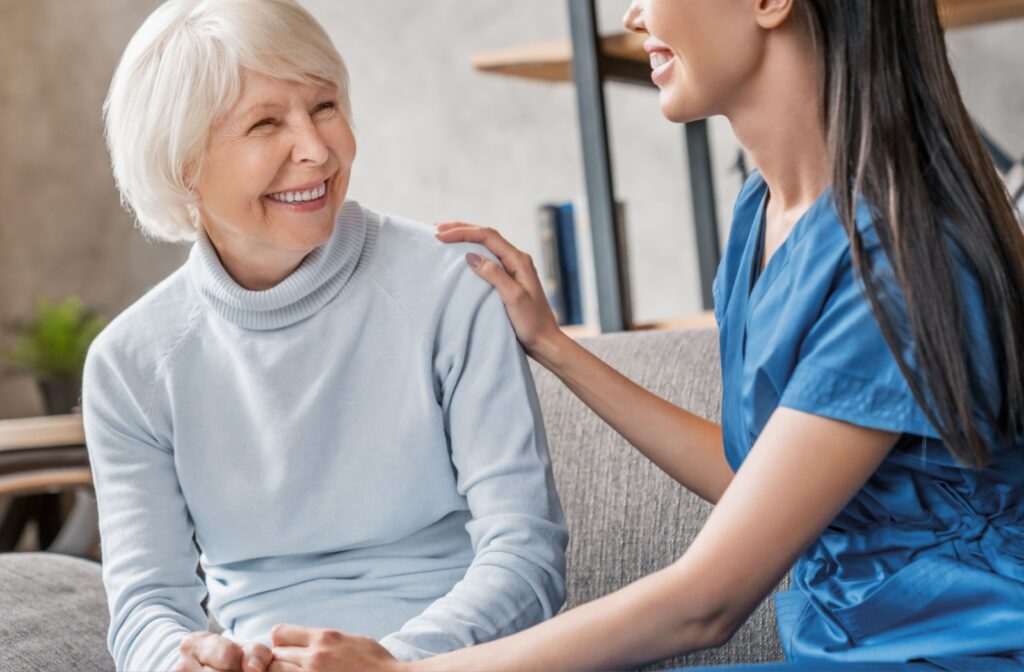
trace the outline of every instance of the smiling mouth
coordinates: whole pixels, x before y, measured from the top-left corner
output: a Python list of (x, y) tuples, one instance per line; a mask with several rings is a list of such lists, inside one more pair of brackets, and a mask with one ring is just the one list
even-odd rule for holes
[(650, 63), (652, 70), (656, 70), (670, 62), (673, 57), (671, 53), (666, 51), (652, 51), (649, 55), (650, 59)]
[(330, 178), (328, 178), (317, 185), (305, 189), (284, 191), (268, 194), (267, 198), (276, 202), (284, 204), (297, 204), (314, 202), (323, 199), (327, 192), (327, 188)]

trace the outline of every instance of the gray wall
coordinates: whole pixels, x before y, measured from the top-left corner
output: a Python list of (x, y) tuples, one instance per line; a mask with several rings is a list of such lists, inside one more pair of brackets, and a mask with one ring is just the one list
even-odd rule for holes
[[(371, 3), (348, 0), (306, 0), (306, 5), (326, 26), (349, 65), (360, 149), (350, 195), (371, 207), (428, 221), (456, 218), (495, 226), (528, 252), (537, 253), (533, 210), (541, 201), (574, 199), (584, 193), (573, 88), (478, 74), (468, 64), (475, 52), (568, 35), (564, 3), (558, 0), (381, 0)], [(25, 315), (39, 294), (59, 297), (73, 293), (113, 316), (183, 261), (185, 248), (145, 241), (118, 205), (102, 140), (99, 110), (117, 58), (132, 33), (158, 2), (149, 0), (0, 0), (0, 323)], [(681, 130), (660, 118), (655, 91), (612, 85), (608, 91), (616, 183), (627, 206), (635, 307), (640, 321), (676, 317), (699, 311), (700, 304)], [(996, 138), (1017, 155), (1024, 154), (1024, 76), (1024, 21), (959, 31), (949, 38), (969, 107)], [(738, 148), (727, 124), (719, 119), (711, 121), (723, 234), (740, 179), (729, 170)], [(37, 414), (42, 407), (31, 381), (22, 376), (0, 377), (0, 418)], [(598, 0), (604, 29), (616, 28), (628, 0)], [(10, 339), (0, 335), (0, 350)]]

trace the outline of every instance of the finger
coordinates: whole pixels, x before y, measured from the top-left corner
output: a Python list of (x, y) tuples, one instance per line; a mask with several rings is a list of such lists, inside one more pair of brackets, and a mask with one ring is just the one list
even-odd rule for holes
[(301, 626), (289, 624), (279, 624), (274, 626), (271, 633), (273, 646), (306, 646), (310, 644), (315, 634), (313, 629)]
[(470, 227), (475, 226), (459, 221), (451, 221), (439, 223), (435, 225), (438, 231), (443, 231), (458, 227)]
[(206, 664), (200, 663), (197, 669), (201, 672), (236, 672), (237, 668), (228, 669), (211, 666)]
[(210, 632), (194, 632), (185, 637), (179, 645), (179, 662), (172, 672), (200, 672), (202, 665), (197, 655), (201, 644), (206, 639), (213, 636)]
[(504, 303), (508, 306), (513, 305), (521, 300), (526, 292), (523, 286), (509, 275), (501, 265), (485, 257), (471, 253), (466, 255), (467, 262), (479, 276), (496, 288)]
[(267, 672), (303, 672), (303, 668), (300, 666), (289, 662), (277, 660), (275, 658), (267, 669)]
[(271, 650), (265, 645), (258, 643), (243, 646), (243, 661), (242, 672), (265, 672), (273, 658)]
[(277, 661), (283, 661), (301, 666), (305, 665), (310, 654), (311, 649), (300, 646), (276, 646), (272, 648), (273, 659)]
[(172, 668), (172, 672), (200, 672), (200, 664), (190, 655), (183, 653), (180, 657), (178, 663)]
[(208, 637), (204, 637), (197, 645), (195, 657), (203, 664), (221, 670), (239, 670), (242, 662), (242, 650), (241, 646), (224, 637), (212, 634)]
[(510, 276), (524, 285), (531, 294), (543, 291), (541, 287), (539, 277), (530, 256), (509, 243), (495, 231), (475, 228), (470, 230), (462, 228), (436, 235), (438, 239), (445, 243), (466, 242), (472, 242), (485, 245), (500, 261), (505, 270)]
[(444, 242), (475, 242), (485, 246), (507, 266), (516, 262), (522, 253), (493, 229), (463, 226), (438, 233), (436, 237)]
[(181, 642), (179, 646), (179, 652), (183, 659), (189, 656), (193, 656), (195, 653), (197, 641), (205, 635), (210, 633), (192, 633), (185, 637)]

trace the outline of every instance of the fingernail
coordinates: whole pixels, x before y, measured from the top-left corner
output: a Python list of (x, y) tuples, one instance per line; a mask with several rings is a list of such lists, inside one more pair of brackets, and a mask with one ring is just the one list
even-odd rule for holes
[(483, 260), (479, 255), (472, 253), (466, 253), (466, 259), (469, 265), (474, 269), (479, 268)]
[(249, 664), (253, 669), (260, 670), (264, 670), (265, 666), (261, 658), (254, 654), (249, 657)]

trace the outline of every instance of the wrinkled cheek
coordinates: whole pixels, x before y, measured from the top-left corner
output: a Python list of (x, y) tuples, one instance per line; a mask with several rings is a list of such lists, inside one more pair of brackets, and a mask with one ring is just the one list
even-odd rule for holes
[(252, 216), (254, 221), (269, 221), (271, 218), (271, 210), (272, 210), (263, 198), (257, 198), (253, 203), (251, 209)]

